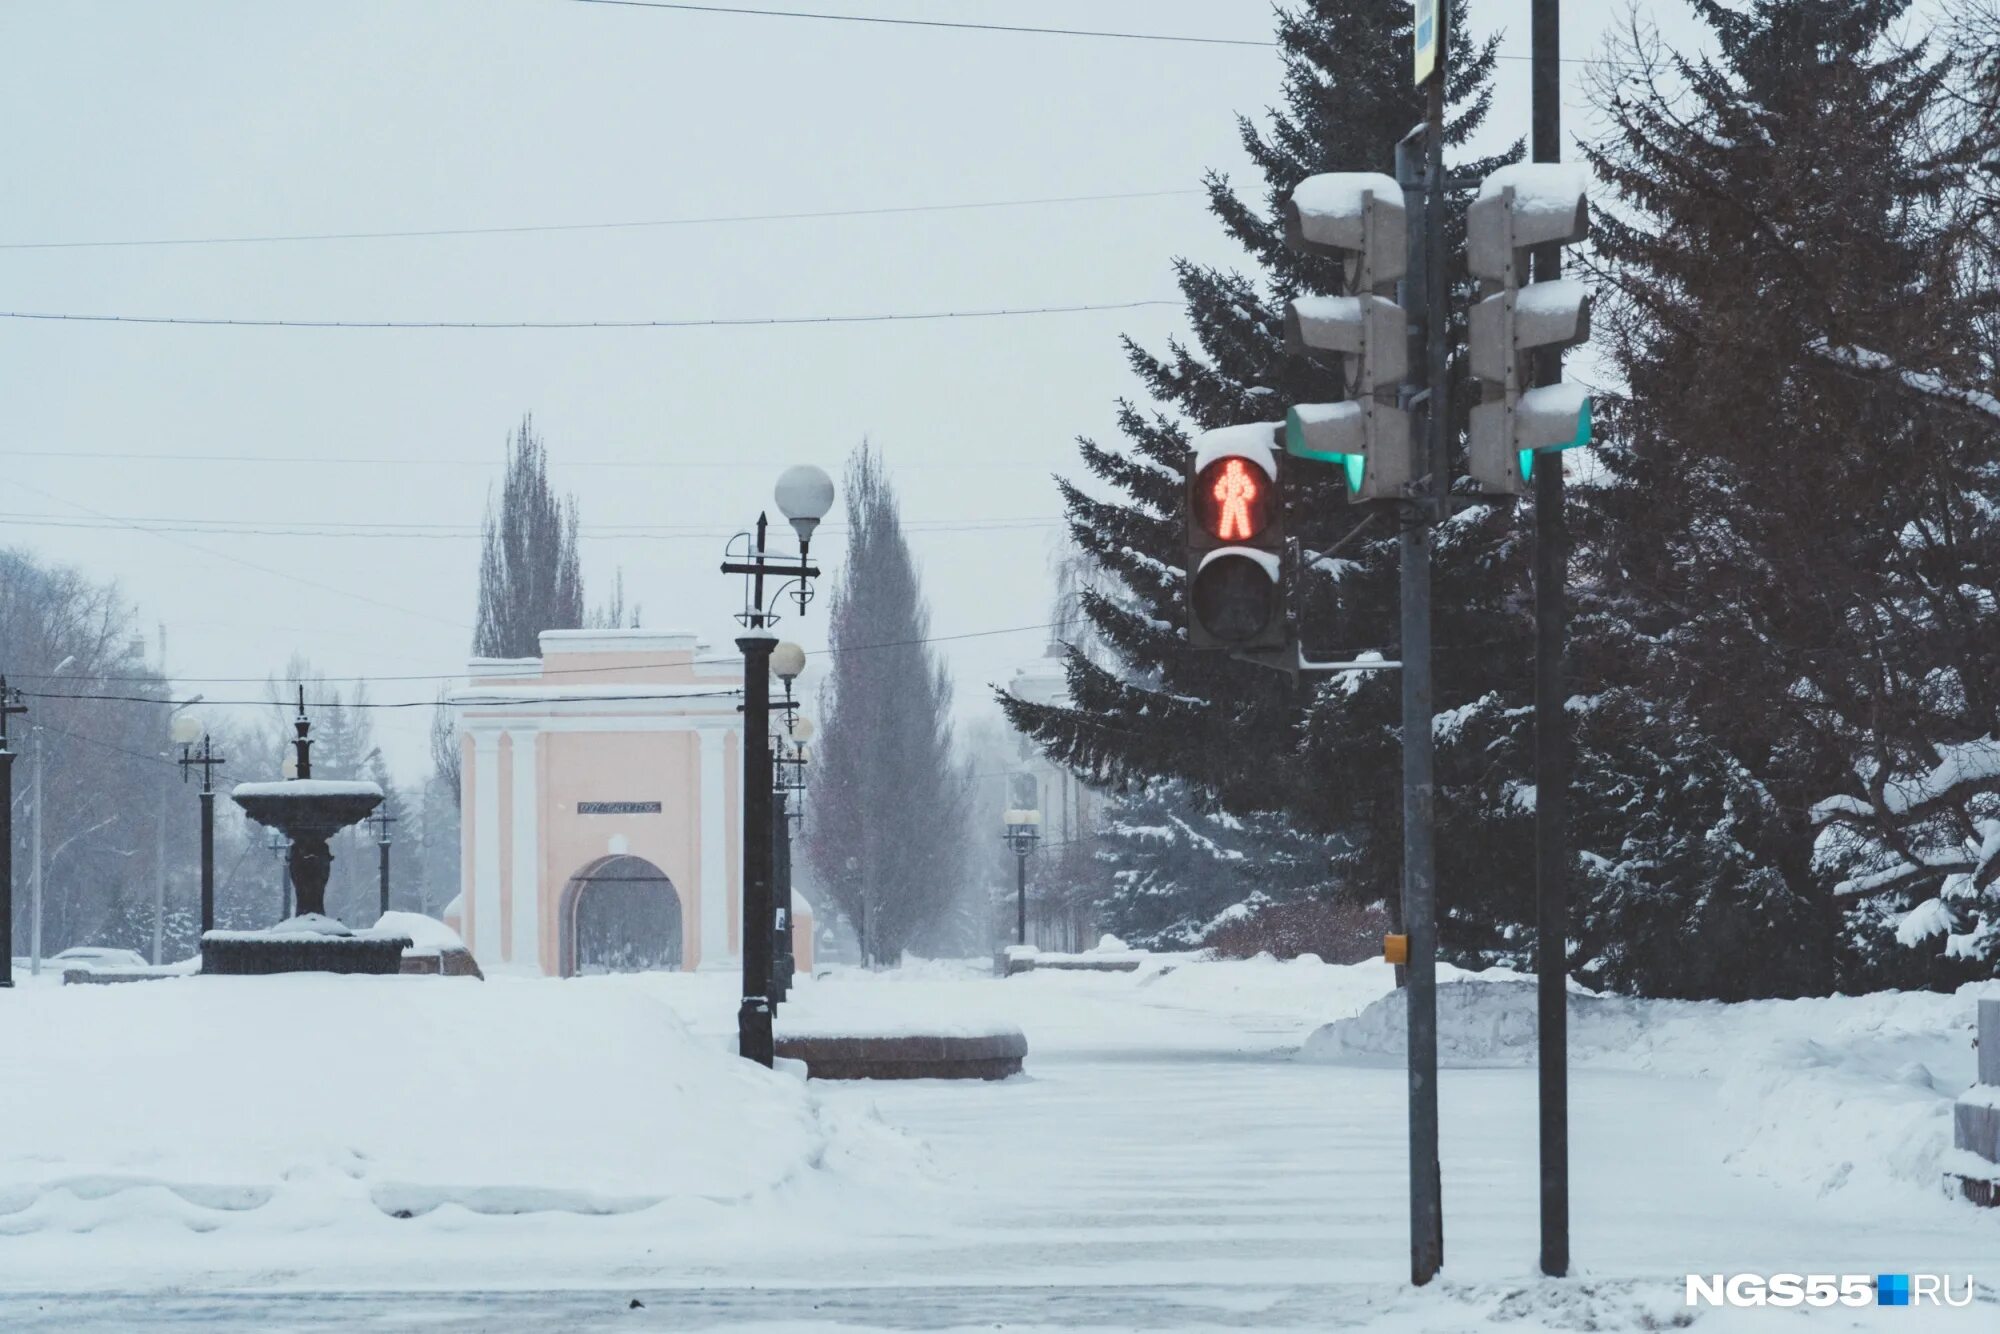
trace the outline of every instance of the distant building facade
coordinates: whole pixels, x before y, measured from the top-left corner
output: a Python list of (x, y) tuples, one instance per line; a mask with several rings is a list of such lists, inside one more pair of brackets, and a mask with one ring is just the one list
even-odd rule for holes
[[(1093, 871), (1084, 871), (1092, 854), (1092, 838), (1102, 821), (1103, 795), (1082, 782), (1072, 771), (1051, 761), (1031, 737), (1016, 733), (1019, 761), (1010, 786), (1031, 783), (1039, 799), (1041, 846), (1030, 865), (1029, 942), (1043, 949), (1067, 951), (1085, 949), (1096, 943), (1101, 929), (1088, 891)], [(1065, 663), (1067, 648), (1061, 643), (1050, 643), (1042, 656), (1018, 667), (1007, 684), (1008, 693), (1027, 702), (1048, 706), (1066, 706), (1070, 703)], [(1019, 804), (1021, 798), (1010, 791), (1009, 806)]]
[[(461, 751), (462, 887), (455, 924), (483, 968), (566, 977), (591, 972), (740, 967), (741, 917), (742, 666), (739, 656), (708, 653), (692, 633), (631, 629), (544, 631), (540, 658), (472, 661), (467, 686), (450, 694)], [(811, 967), (811, 911), (801, 903), (794, 945), (801, 971)]]

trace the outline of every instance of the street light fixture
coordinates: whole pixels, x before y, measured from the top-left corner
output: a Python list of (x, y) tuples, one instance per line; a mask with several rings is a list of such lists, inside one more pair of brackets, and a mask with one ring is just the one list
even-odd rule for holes
[[(800, 538), (797, 561), (774, 557), (768, 547), (768, 516), (760, 513), (753, 533), (739, 533), (728, 545), (722, 573), (745, 575), (745, 606), (738, 618), (746, 629), (736, 642), (744, 657), (743, 863), (743, 987), (738, 1019), (740, 1055), (769, 1067), (775, 1060), (772, 1011), (775, 922), (773, 877), (778, 845), (773, 818), (775, 771), (772, 741), (770, 682), (780, 645), (770, 627), (780, 618), (766, 607), (766, 578), (783, 578), (801, 615), (812, 599), (811, 581), (821, 573), (809, 562), (810, 537), (834, 502), (832, 479), (818, 467), (798, 465), (781, 474), (773, 498)], [(777, 665), (803, 671), (804, 652), (792, 644)]]
[[(211, 739), (198, 719), (187, 713), (174, 716), (170, 730), (171, 739), (181, 747), (180, 765), (184, 784), (193, 768), (201, 767), (203, 784), (199, 793), (201, 865), (200, 933), (204, 935), (215, 928), (214, 823), (214, 790), (212, 780), (213, 769), (225, 763), (225, 757), (214, 754)], [(195, 753), (194, 744), (198, 739), (201, 743), (199, 754)]]
[(774, 916), (772, 994), (773, 1004), (787, 1000), (796, 969), (792, 935), (794, 908), (792, 889), (792, 863), (790, 794), (796, 789), (789, 770), (798, 762), (785, 739), (797, 720), (793, 684), (806, 668), (806, 652), (796, 642), (783, 641), (772, 651), (772, 672), (784, 686), (783, 713), (783, 731), (773, 739), (775, 768), (773, 773), (774, 893), (777, 908)]
[(1009, 806), (1003, 814), (1003, 839), (1015, 854), (1017, 861), (1017, 944), (1026, 946), (1026, 922), (1025, 893), (1027, 860), (1041, 837), (1040, 782), (1032, 773), (1017, 773), (1010, 777)]

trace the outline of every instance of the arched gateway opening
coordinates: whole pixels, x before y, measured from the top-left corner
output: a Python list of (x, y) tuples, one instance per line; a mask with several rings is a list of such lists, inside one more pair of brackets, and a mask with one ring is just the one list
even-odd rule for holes
[(613, 855), (591, 864), (568, 882), (560, 906), (560, 974), (564, 977), (602, 973), (681, 969), (685, 961), (681, 897), (670, 879), (650, 862), (630, 855)]

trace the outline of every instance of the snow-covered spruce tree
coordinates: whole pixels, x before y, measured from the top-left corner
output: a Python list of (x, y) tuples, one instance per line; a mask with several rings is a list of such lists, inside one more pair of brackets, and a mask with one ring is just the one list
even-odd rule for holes
[(577, 543), (577, 513), (573, 497), (558, 497), (548, 483), (546, 447), (527, 416), (511, 440), (500, 497), (490, 505), (484, 520), (477, 615), (473, 651), (479, 657), (524, 658), (538, 656), (541, 630), (579, 628), (585, 623), (584, 596)]
[[(1983, 153), (1978, 131), (1947, 129), (1948, 59), (1892, 40), (1908, 0), (1695, 0), (1720, 49), (1713, 60), (1664, 55), (1637, 41), (1602, 101), (1613, 129), (1590, 157), (1616, 198), (1598, 229), (1599, 338), (1626, 390), (1607, 414), (1603, 484), (1583, 494), (1586, 582), (1575, 634), (1585, 698), (1576, 838), (1593, 880), (1592, 963), (1614, 982), (1688, 994), (1765, 995), (1990, 972), (1996, 943), (1993, 849), (2000, 848), (2000, 765), (1980, 761), (2000, 732), (2000, 623), (1995, 618), (2000, 426), (1977, 391), (1992, 388), (1991, 275), (1972, 265), (1952, 200)], [(1896, 926), (1929, 957), (1878, 947), (1883, 929)], [(1690, 978), (1694, 960), (1719, 976)]]
[[(1338, 376), (1284, 350), (1281, 315), (1290, 296), (1338, 290), (1338, 265), (1296, 254), (1284, 244), (1278, 206), (1303, 177), (1321, 171), (1390, 170), (1395, 142), (1423, 118), (1423, 101), (1408, 79), (1411, 9), (1403, 0), (1316, 0), (1279, 14), (1284, 99), (1267, 128), (1243, 118), (1242, 141), (1263, 176), (1258, 204), (1244, 201), (1220, 174), (1208, 177), (1211, 210), (1258, 267), (1253, 275), (1180, 262), (1175, 266), (1199, 348), (1174, 343), (1160, 356), (1127, 341), (1130, 362), (1158, 407), (1121, 406), (1122, 449), (1081, 440), (1082, 460), (1099, 487), (1060, 482), (1074, 537), (1122, 586), (1116, 595), (1086, 590), (1081, 604), (1118, 661), (1104, 666), (1075, 651), (1068, 660), (1071, 706), (1054, 708), (1002, 697), (1010, 718), (1053, 758), (1098, 782), (1126, 787), (1167, 780), (1244, 819), (1262, 816), (1321, 845), (1327, 875), (1299, 878), (1314, 889), (1333, 883), (1360, 901), (1397, 900), (1401, 858), (1399, 690), (1393, 674), (1297, 684), (1266, 670), (1186, 647), (1181, 502), (1191, 434), (1207, 428), (1280, 418), (1287, 404), (1339, 398)], [(1486, 695), (1524, 705), (1530, 685), (1527, 568), (1507, 512), (1483, 505), (1459, 515), (1440, 536), (1436, 582), (1437, 699), (1447, 707)], [(1286, 522), (1304, 552), (1295, 611), (1312, 653), (1394, 648), (1398, 639), (1395, 519), (1350, 508), (1339, 469), (1295, 462), (1288, 473)], [(1449, 915), (1445, 948), (1478, 957), (1517, 912), (1530, 878), (1529, 821), (1510, 816), (1501, 842), (1461, 843), (1450, 829), (1459, 796), (1486, 803), (1489, 764), (1476, 754), (1461, 762), (1440, 756), (1440, 891)], [(1450, 143), (1461, 144), (1486, 116), (1494, 58), (1493, 42), (1468, 44), (1450, 84)], [(1184, 912), (1161, 912), (1162, 924), (1202, 911), (1202, 892), (1192, 889)], [(1469, 401), (1461, 373), (1454, 398), (1456, 439)], [(1251, 856), (1267, 856), (1270, 844), (1245, 838)], [(1457, 170), (1489, 171), (1491, 162), (1458, 162)], [(1462, 211), (1452, 210), (1452, 234), (1462, 235)], [(1171, 898), (1172, 886), (1156, 882), (1149, 893)]]
[(815, 880), (855, 932), (867, 963), (895, 965), (906, 949), (930, 947), (955, 952), (985, 944), (984, 915), (964, 874), (969, 779), (954, 757), (950, 681), (928, 645), (929, 612), (900, 522), (897, 500), (879, 455), (865, 441), (850, 458), (843, 486), (848, 543), (829, 611), (830, 672), (821, 688), (819, 728), (810, 767), (805, 848)]
[(1215, 809), (1181, 783), (1166, 779), (1135, 788), (1111, 804), (1090, 848), (1099, 867), (1098, 914), (1107, 927), (1129, 943), (1162, 949), (1187, 949), (1199, 944), (1217, 919), (1234, 908), (1335, 893), (1326, 837), (1290, 829), (1281, 818), (1265, 812), (1242, 818)]

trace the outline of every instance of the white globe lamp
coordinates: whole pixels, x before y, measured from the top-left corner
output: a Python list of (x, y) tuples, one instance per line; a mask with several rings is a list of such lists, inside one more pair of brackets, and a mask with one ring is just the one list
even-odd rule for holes
[(776, 485), (774, 496), (777, 506), (794, 527), (802, 543), (809, 543), (814, 530), (831, 508), (834, 497), (834, 485), (829, 475), (822, 469), (813, 465), (795, 465), (782, 473)]

